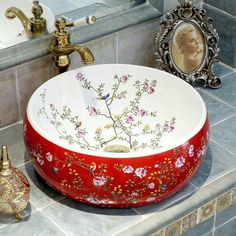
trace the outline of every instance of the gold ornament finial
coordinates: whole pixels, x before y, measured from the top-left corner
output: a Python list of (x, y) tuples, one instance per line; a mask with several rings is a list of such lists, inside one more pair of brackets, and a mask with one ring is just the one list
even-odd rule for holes
[(10, 160), (9, 162), (7, 147), (4, 145), (2, 145), (1, 150), (1, 159), (0, 172), (2, 176), (6, 176), (11, 174), (12, 172), (12, 170), (10, 168)]

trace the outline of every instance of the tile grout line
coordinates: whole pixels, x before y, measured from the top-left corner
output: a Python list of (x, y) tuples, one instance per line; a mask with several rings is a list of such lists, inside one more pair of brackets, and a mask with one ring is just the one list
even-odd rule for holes
[(212, 98), (213, 98), (218, 101), (224, 104), (225, 105), (226, 105), (236, 110), (236, 108), (233, 106), (227, 103), (219, 98), (215, 96), (210, 93), (206, 92), (208, 91), (202, 90), (200, 91), (206, 94)]
[(236, 71), (236, 68), (234, 68), (228, 65), (221, 61), (219, 61), (218, 64), (224, 65), (222, 66), (229, 68), (227, 69), (231, 69), (235, 71)]
[(236, 154), (231, 151), (225, 147), (221, 144), (220, 144), (216, 141), (213, 139), (211, 138), (209, 139), (220, 147), (234, 156), (236, 156)]
[(115, 57), (116, 64), (119, 63), (119, 34), (117, 31), (115, 34), (115, 46), (116, 44), (115, 48), (115, 52), (116, 58)]
[(30, 160), (28, 160), (22, 163), (17, 166), (16, 167), (16, 168), (20, 168), (26, 165), (27, 165), (33, 161)]
[(63, 196), (58, 197), (58, 199), (52, 199), (55, 200), (50, 203), (42, 207), (37, 207), (38, 210), (41, 211), (44, 209), (49, 207), (57, 203), (58, 203), (63, 200), (66, 199), (66, 196), (62, 195)]
[(232, 220), (235, 220), (236, 218), (236, 216), (233, 216), (233, 217), (226, 221), (222, 224), (217, 227), (216, 228), (216, 229), (221, 227), (228, 223)]
[[(139, 220), (130, 225), (125, 227), (122, 229), (121, 229), (118, 231), (112, 234), (112, 236), (118, 236), (123, 232), (130, 228), (130, 227), (134, 226), (143, 221), (143, 218)], [(154, 212), (153, 214), (155, 214)]]
[(58, 224), (49, 216), (43, 212), (41, 211), (39, 211), (40, 213), (50, 220), (52, 224), (53, 224), (62, 232), (66, 235), (69, 236), (71, 236), (71, 234), (69, 234)]
[(233, 114), (215, 123), (211, 125), (210, 124), (210, 128), (212, 128), (219, 124), (220, 124), (230, 119), (235, 116), (236, 116), (236, 113)]
[(23, 120), (20, 120), (16, 122), (7, 126), (1, 127), (0, 128), (0, 132), (4, 130), (12, 127), (18, 124), (23, 124)]
[(228, 76), (230, 76), (230, 75), (235, 73), (235, 71), (231, 71), (221, 76), (221, 79), (223, 79)]
[(236, 171), (236, 168), (233, 169), (219, 176), (215, 179), (210, 181), (205, 184), (204, 184), (200, 187), (206, 187), (219, 179), (227, 175), (232, 172)]

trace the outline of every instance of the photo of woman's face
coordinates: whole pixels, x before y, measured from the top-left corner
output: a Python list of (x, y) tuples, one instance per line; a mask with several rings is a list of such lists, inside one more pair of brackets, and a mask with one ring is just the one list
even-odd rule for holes
[(185, 73), (191, 73), (197, 70), (201, 65), (205, 55), (204, 48), (203, 38), (198, 28), (191, 23), (185, 23), (185, 22), (181, 24), (174, 30), (173, 37), (171, 44), (171, 50), (174, 63), (178, 68), (180, 70)]
[(199, 43), (199, 39), (196, 32), (194, 31), (190, 32), (190, 33), (186, 35), (185, 39), (185, 43), (182, 45), (184, 46), (186, 51), (193, 54), (199, 52), (200, 48)]

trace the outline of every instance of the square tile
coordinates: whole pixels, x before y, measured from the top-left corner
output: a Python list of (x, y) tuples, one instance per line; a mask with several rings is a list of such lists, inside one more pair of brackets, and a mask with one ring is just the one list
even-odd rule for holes
[[(129, 228), (129, 226), (136, 224), (141, 221), (142, 217), (135, 212), (131, 209), (113, 209), (94, 207), (82, 204), (78, 202), (74, 201), (70, 199), (66, 199), (55, 203), (50, 206), (43, 209), (42, 212), (52, 219), (52, 221), (61, 226), (62, 229), (70, 235), (89, 236), (87, 235), (106, 236), (110, 236), (116, 233)], [(79, 228), (79, 234), (77, 233)]]
[[(98, 38), (94, 40), (87, 42), (84, 45), (88, 47), (94, 55), (94, 60), (95, 58), (94, 64), (117, 63), (116, 62), (116, 34), (111, 34), (106, 36)], [(79, 54), (80, 53), (75, 52), (71, 54), (71, 69), (74, 69), (80, 67), (85, 65), (81, 62), (81, 58)]]
[(2, 228), (0, 228), (0, 235), (7, 236), (28, 236), (33, 235), (48, 236), (52, 235), (59, 236), (66, 236), (66, 234), (61, 231), (58, 227), (49, 220), (46, 216), (39, 212), (36, 212), (31, 215), (24, 218), (20, 221), (9, 224), (6, 226)]
[(236, 114), (236, 109), (232, 108), (232, 107), (227, 105), (214, 97), (208, 94), (208, 89), (197, 90), (203, 99), (206, 105), (209, 118), (209, 120), (210, 126), (211, 126), (233, 115), (234, 114)]
[[(219, 42), (219, 47), (220, 49), (218, 58), (223, 62), (230, 66), (235, 67), (236, 66), (235, 47), (235, 43), (232, 42), (234, 42), (236, 37), (235, 30), (235, 25), (236, 21), (235, 16), (226, 13), (226, 12), (219, 9), (211, 6), (207, 4), (203, 4), (203, 8), (205, 9), (207, 13), (207, 17), (211, 17), (213, 20), (213, 26), (216, 30), (218, 34), (220, 39)], [(221, 2), (222, 5), (226, 5), (225, 2), (226, 1), (222, 1), (210, 0), (216, 2)], [(232, 5), (232, 0), (225, 0), (229, 2), (230, 6)], [(233, 9), (233, 7), (230, 8)]]
[(210, 202), (201, 207), (200, 208), (198, 214), (198, 221), (201, 222), (202, 222), (208, 219), (214, 215), (215, 214), (216, 200), (214, 200)]
[(231, 194), (232, 194), (230, 190), (229, 192), (227, 192), (218, 197), (217, 196), (216, 208), (216, 212), (218, 212), (228, 207), (229, 205), (230, 207), (231, 199)]
[(156, 67), (156, 59), (154, 54), (156, 50), (155, 39), (158, 27), (159, 27), (159, 20), (153, 21), (137, 25), (138, 26), (131, 27), (118, 32), (118, 63), (129, 64), (141, 65), (145, 66)]
[(233, 218), (232, 218), (224, 224), (216, 228), (214, 232), (214, 236), (235, 236), (236, 228), (236, 217), (235, 217)]
[[(230, 118), (212, 127), (211, 128), (211, 138), (212, 140), (220, 145), (230, 152), (236, 155), (236, 117), (235, 115)], [(235, 99), (236, 101), (236, 96)]]
[(230, 67), (219, 63), (215, 63), (217, 64), (214, 64), (213, 69), (214, 74), (221, 78), (222, 77), (228, 74), (233, 72), (233, 69)]
[(165, 232), (165, 236), (177, 236), (181, 235), (182, 231), (181, 233), (181, 220), (178, 221), (173, 223), (167, 226), (166, 225)]
[(222, 78), (222, 84), (220, 88), (216, 89), (207, 89), (206, 92), (211, 95), (228, 105), (234, 108), (236, 108), (236, 92), (235, 94), (236, 88), (236, 73), (234, 72)]
[(0, 127), (4, 127), (4, 126), (12, 124), (18, 121), (19, 119), (19, 114), (17, 101), (16, 86), (16, 74), (14, 69), (10, 69), (6, 70), (0, 71), (0, 108), (1, 106), (0, 113)]
[(217, 213), (215, 219), (215, 227), (217, 227), (224, 224), (230, 220), (232, 218), (236, 217), (236, 204), (231, 204), (231, 205), (218, 212)]
[(197, 222), (197, 210), (196, 210), (184, 217), (183, 216), (182, 223), (182, 231), (183, 233), (186, 232), (194, 227), (195, 227), (195, 226)]
[(2, 129), (0, 129), (0, 143), (1, 145), (5, 145), (9, 146), (22, 142), (22, 133), (23, 135), (22, 128), (22, 124), (18, 123), (18, 124), (13, 125), (9, 127)]
[(0, 144), (2, 145), (6, 145), (8, 150), (9, 158), (11, 160), (11, 164), (15, 167), (17, 167), (23, 164), (29, 160), (27, 156), (25, 156), (25, 148), (24, 143), (22, 139), (23, 133), (22, 128), (22, 124), (20, 123), (13, 125), (4, 129), (0, 130)]
[(20, 114), (22, 118), (24, 117), (27, 105), (29, 100), (31, 96), (37, 88), (45, 82), (52, 77), (52, 63), (51, 56), (46, 56), (41, 58), (33, 60), (27, 63), (21, 64), (22, 65), (16, 67), (17, 71), (18, 79), (18, 92), (20, 108)]

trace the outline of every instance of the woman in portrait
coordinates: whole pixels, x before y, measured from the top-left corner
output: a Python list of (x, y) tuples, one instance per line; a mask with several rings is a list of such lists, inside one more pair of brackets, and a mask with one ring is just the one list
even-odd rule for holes
[(185, 73), (189, 73), (195, 71), (201, 64), (203, 57), (203, 46), (202, 39), (199, 39), (196, 27), (194, 27), (194, 25), (188, 23), (184, 23), (179, 26), (176, 30), (174, 36), (174, 43), (178, 50), (181, 57), (178, 63), (176, 63), (179, 69)]

